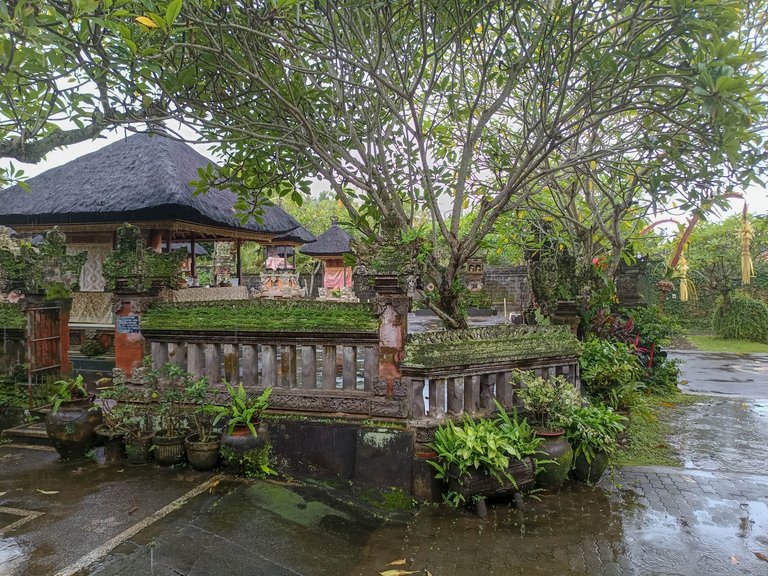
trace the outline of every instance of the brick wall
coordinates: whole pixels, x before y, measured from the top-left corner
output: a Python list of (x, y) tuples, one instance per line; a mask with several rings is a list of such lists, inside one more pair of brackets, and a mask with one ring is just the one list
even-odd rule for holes
[(507, 308), (509, 312), (520, 312), (521, 308), (529, 302), (530, 292), (526, 266), (485, 266), (485, 289), (493, 302), (500, 307), (505, 297), (507, 301)]

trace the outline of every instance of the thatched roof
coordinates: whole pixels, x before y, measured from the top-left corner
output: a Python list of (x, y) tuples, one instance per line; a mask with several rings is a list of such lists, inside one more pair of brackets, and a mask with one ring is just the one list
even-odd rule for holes
[(316, 242), (317, 238), (301, 225), (299, 227), (287, 233), (274, 238), (270, 241), (274, 244), (279, 245), (282, 243), (293, 244), (307, 244)]
[[(183, 248), (187, 250), (188, 255), (191, 255), (191, 242), (171, 242), (171, 252), (175, 252)], [(209, 253), (203, 246), (196, 242), (195, 247), (195, 254), (198, 256), (207, 256)], [(165, 244), (163, 244), (162, 248), (162, 252), (167, 252)]]
[(340, 227), (335, 222), (327, 230), (318, 236), (316, 242), (301, 248), (300, 253), (310, 256), (339, 256), (351, 252), (350, 245), (350, 234)]
[(178, 221), (238, 231), (271, 235), (288, 233), (300, 224), (282, 209), (275, 206), (266, 207), (260, 223), (252, 219), (244, 226), (233, 212), (234, 194), (228, 190), (211, 190), (205, 194), (193, 196), (190, 182), (198, 179), (198, 169), (210, 165), (211, 161), (186, 144), (159, 135), (135, 134), (27, 180), (31, 192), (27, 193), (17, 186), (0, 191), (0, 224), (21, 226), (102, 223)]

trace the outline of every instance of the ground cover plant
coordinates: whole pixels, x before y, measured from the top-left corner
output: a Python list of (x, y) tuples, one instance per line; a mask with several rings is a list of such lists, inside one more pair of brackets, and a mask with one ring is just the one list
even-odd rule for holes
[(718, 299), (712, 321), (712, 326), (717, 336), (724, 339), (746, 340), (763, 343), (768, 343), (768, 306), (762, 302), (749, 296), (736, 293), (727, 298), (722, 297)]
[(757, 353), (768, 353), (768, 344), (743, 340), (724, 339), (710, 334), (689, 334), (684, 338), (692, 345), (699, 350), (711, 352), (728, 352), (744, 354)]

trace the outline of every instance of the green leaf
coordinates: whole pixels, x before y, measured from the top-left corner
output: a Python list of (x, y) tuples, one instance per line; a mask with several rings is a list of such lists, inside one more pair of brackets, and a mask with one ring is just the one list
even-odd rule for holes
[(172, 0), (168, 5), (165, 15), (165, 20), (168, 26), (168, 27), (172, 26), (181, 11), (182, 5), (183, 0)]

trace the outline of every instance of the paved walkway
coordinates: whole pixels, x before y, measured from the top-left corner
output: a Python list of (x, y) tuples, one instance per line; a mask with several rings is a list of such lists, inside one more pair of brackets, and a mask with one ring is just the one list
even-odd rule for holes
[[(677, 445), (687, 468), (626, 468), (594, 487), (572, 485), (557, 493), (542, 493), (520, 512), (503, 503), (491, 507), (488, 521), (443, 507), (423, 507), (407, 525), (382, 522), (350, 498), (331, 497), (323, 490), (295, 485), (232, 480), (189, 471), (152, 467), (115, 469), (90, 463), (59, 464), (54, 453), (0, 445), (0, 532), (0, 576), (171, 575), (373, 575), (397, 568), (435, 575), (668, 575), (673, 576), (768, 575), (768, 562), (754, 553), (768, 556), (768, 472), (764, 464), (768, 410), (768, 382), (760, 379), (768, 358), (761, 357), (722, 371), (734, 376), (726, 385), (729, 394), (699, 402), (673, 423)], [(699, 391), (713, 380), (699, 379), (700, 361), (732, 363), (740, 358), (694, 356), (686, 356), (687, 389)]]

